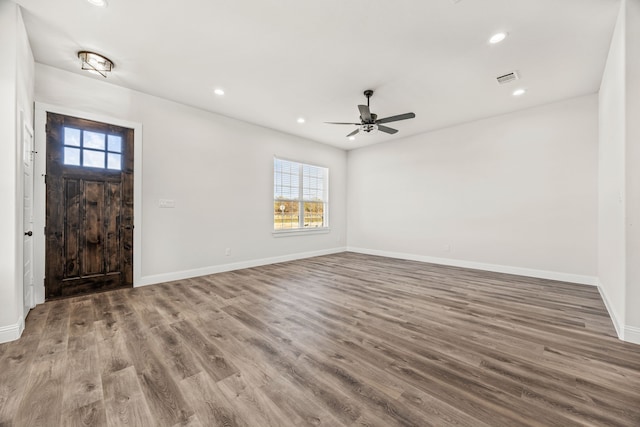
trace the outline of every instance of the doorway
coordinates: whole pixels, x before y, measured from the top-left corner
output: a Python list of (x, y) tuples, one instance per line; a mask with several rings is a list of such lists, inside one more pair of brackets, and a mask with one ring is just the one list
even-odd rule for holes
[(134, 193), (133, 189), (134, 155), (134, 129), (48, 112), (46, 122), (46, 202), (45, 225), (45, 299), (73, 296), (133, 286), (133, 231)]

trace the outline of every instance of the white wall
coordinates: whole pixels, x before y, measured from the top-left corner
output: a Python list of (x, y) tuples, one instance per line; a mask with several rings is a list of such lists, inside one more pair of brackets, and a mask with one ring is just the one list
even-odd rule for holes
[(598, 235), (598, 274), (602, 293), (617, 330), (621, 335), (625, 317), (626, 280), (625, 215), (625, 148), (626, 143), (625, 116), (625, 6), (623, 1), (614, 33), (599, 93), (599, 178), (598, 182), (599, 194), (598, 208), (599, 212)]
[(599, 94), (600, 103), (599, 178), (599, 271), (600, 289), (621, 339), (640, 344), (640, 143), (640, 98), (640, 0), (622, 0), (621, 6)]
[(626, 183), (627, 196), (626, 203), (627, 225), (627, 284), (626, 315), (626, 339), (640, 344), (640, 0), (627, 1), (626, 10), (626, 86), (626, 114), (628, 118), (626, 125), (627, 140), (626, 163), (627, 178)]
[(514, 113), (469, 123), (392, 142), (350, 151), (348, 157), (348, 241), (350, 250), (385, 254), (416, 259), (588, 283), (595, 283), (597, 246), (597, 96), (589, 95)]
[(17, 162), (16, 137), (16, 68), (17, 46), (17, 6), (10, 1), (0, 0), (0, 55), (3, 59), (0, 63), (0, 191), (0, 199), (9, 203), (2, 203), (0, 214), (0, 248), (0, 328), (14, 325), (19, 316), (15, 303), (16, 291), (15, 282), (17, 278), (15, 266), (17, 262), (15, 230), (17, 226), (16, 210)]
[(20, 140), (22, 125), (21, 111), (24, 120), (31, 123), (33, 115), (33, 58), (19, 8), (12, 1), (0, 0), (0, 75), (0, 198), (3, 202), (0, 211), (0, 276), (0, 342), (18, 338), (23, 328), (22, 277), (22, 179)]
[[(339, 251), (346, 245), (346, 152), (335, 148), (116, 86), (97, 78), (83, 76), (36, 64), (36, 101), (143, 124), (142, 183), (142, 210), (136, 213), (136, 228), (142, 226), (142, 241), (134, 250), (141, 252), (141, 284), (145, 284), (301, 256)], [(330, 233), (287, 237), (273, 237), (272, 232), (273, 159), (274, 155), (328, 167), (330, 171)], [(159, 209), (158, 199), (175, 199), (176, 209)], [(231, 256), (225, 256), (225, 248), (231, 248)]]

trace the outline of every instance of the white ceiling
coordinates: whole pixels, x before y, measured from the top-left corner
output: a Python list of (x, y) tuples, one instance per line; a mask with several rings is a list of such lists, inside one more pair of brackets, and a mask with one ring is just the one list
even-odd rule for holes
[[(110, 0), (107, 9), (96, 8), (84, 0), (19, 0), (36, 61), (76, 73), (82, 73), (76, 54), (79, 50), (93, 50), (110, 58), (117, 64), (108, 82), (346, 149), (391, 140), (482, 118), (598, 91), (620, 0), (318, 0), (184, 0), (178, 1)], [(323, 124), (327, 121), (358, 121), (357, 104), (366, 103), (362, 92), (369, 88), (375, 90), (370, 109), (380, 117), (415, 111), (417, 118), (388, 125), (400, 130), (395, 136), (380, 133), (360, 136), (352, 142), (344, 136), (356, 127)], [(523, 79), (506, 86), (498, 86), (495, 77), (518, 69)], [(496, 31), (507, 31), (510, 37), (498, 45), (489, 45), (487, 40)], [(510, 94), (517, 87), (526, 87), (527, 93), (518, 99)], [(212, 95), (215, 87), (225, 88), (225, 97)], [(307, 119), (305, 124), (297, 124), (298, 116)]]

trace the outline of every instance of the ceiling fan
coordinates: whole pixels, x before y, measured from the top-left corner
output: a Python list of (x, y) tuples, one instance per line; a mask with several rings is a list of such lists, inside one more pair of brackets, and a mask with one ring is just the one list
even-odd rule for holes
[(390, 134), (394, 134), (399, 131), (381, 124), (386, 123), (415, 118), (415, 114), (412, 112), (378, 119), (376, 114), (371, 113), (369, 105), (370, 97), (374, 94), (373, 90), (365, 90), (364, 93), (367, 99), (367, 105), (358, 105), (361, 123), (329, 122), (325, 122), (329, 124), (350, 125), (355, 125), (359, 127), (347, 135), (347, 137), (353, 137), (360, 131), (369, 133), (373, 131), (378, 130)]

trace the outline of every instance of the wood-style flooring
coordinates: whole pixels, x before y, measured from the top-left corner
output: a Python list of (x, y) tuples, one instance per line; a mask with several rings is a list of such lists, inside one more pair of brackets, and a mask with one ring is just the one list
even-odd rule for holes
[(594, 287), (356, 254), (343, 253), (150, 286), (49, 302), (35, 308), (27, 318), (26, 329), (20, 341), (0, 345), (0, 426), (429, 426), (640, 426), (640, 346), (619, 341), (598, 292)]

